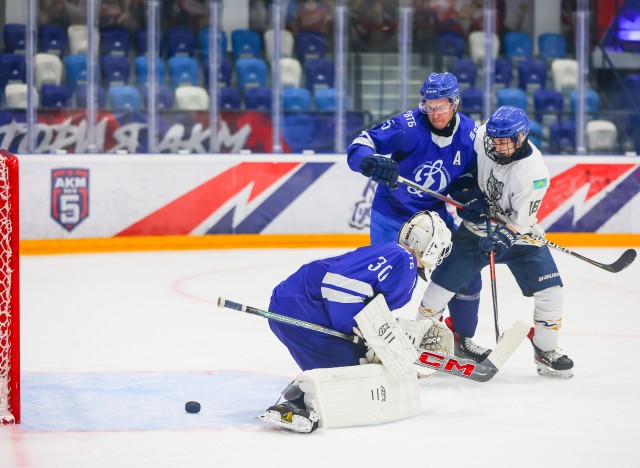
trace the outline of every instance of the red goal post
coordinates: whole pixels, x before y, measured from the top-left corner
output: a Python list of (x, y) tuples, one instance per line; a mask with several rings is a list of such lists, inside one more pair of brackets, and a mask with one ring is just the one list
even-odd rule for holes
[(17, 157), (6, 150), (0, 149), (0, 424), (19, 423), (21, 418), (20, 409), (20, 338), (19, 315), (19, 170)]

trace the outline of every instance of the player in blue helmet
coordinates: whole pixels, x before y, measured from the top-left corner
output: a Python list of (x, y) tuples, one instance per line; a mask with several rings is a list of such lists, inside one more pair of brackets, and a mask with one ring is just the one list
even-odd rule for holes
[(486, 123), (486, 132), (483, 140), (485, 153), (496, 163), (501, 165), (508, 164), (516, 160), (527, 157), (530, 148), (526, 144), (528, 135), (530, 128), (530, 124), (527, 115), (522, 109), (510, 106), (503, 106), (496, 111)]
[[(451, 230), (456, 230), (454, 219), (443, 202), (423, 192), (404, 185), (398, 185), (397, 179), (399, 175), (425, 188), (463, 200), (476, 191), (460, 192), (464, 189), (475, 186), (476, 162), (477, 156), (474, 148), (477, 126), (473, 120), (458, 112), (460, 93), (457, 78), (452, 73), (431, 73), (420, 88), (418, 107), (407, 111), (361, 133), (348, 148), (348, 163), (351, 169), (361, 173), (378, 183), (372, 204), (370, 230), (371, 243), (375, 245), (391, 241), (396, 238), (402, 224), (416, 212), (428, 210), (437, 212)], [(476, 279), (459, 292), (449, 305), (449, 314), (454, 315), (477, 317), (481, 285), (480, 274)], [(491, 351), (475, 346), (463, 356), (481, 360)], [(475, 325), (471, 324), (466, 329), (458, 331), (470, 338), (475, 330)], [(421, 304), (418, 313), (423, 318), (426, 312)], [(469, 339), (463, 345), (472, 343)]]
[[(423, 300), (424, 307), (434, 315), (443, 309), (454, 293), (474, 278), (489, 263), (488, 252), (495, 252), (496, 263), (507, 264), (524, 296), (534, 298), (533, 327), (529, 336), (534, 348), (534, 359), (539, 375), (566, 378), (573, 376), (573, 361), (561, 352), (558, 346), (563, 310), (562, 280), (547, 245), (534, 242), (527, 234), (545, 235), (537, 223), (537, 212), (550, 183), (550, 175), (539, 150), (527, 138), (530, 125), (526, 113), (518, 108), (503, 106), (496, 110), (486, 124), (479, 128), (475, 146), (478, 153), (478, 182), (481, 192), (475, 200), (466, 204), (460, 214), (465, 220), (454, 235), (452, 252), (434, 272)], [(453, 331), (468, 328), (469, 323), (475, 327), (477, 323), (477, 310), (474, 316), (451, 316)], [(492, 224), (488, 233), (487, 222), (489, 217), (502, 222)]]

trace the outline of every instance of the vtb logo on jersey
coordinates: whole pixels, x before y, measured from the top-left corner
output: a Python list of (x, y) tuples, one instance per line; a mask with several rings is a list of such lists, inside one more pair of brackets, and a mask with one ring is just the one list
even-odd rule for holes
[(52, 169), (51, 176), (51, 217), (68, 231), (71, 232), (81, 222), (88, 217), (89, 211), (89, 169), (65, 168), (63, 169)]
[[(415, 182), (425, 188), (435, 191), (440, 192), (447, 187), (451, 179), (449, 172), (443, 165), (443, 160), (438, 160), (431, 163), (427, 163), (420, 166), (414, 171), (414, 178)], [(408, 187), (407, 190), (414, 195), (422, 197), (426, 195), (421, 191), (412, 187)]]

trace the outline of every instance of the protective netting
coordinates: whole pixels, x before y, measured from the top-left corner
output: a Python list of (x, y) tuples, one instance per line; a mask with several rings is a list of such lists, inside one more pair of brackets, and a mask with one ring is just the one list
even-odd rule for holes
[(11, 218), (11, 204), (8, 160), (4, 155), (0, 155), (0, 423), (13, 422), (14, 418), (9, 409), (11, 398), (12, 375), (11, 371), (12, 357), (12, 303), (11, 299), (12, 273), (11, 261), (14, 254), (11, 248), (11, 237), (13, 230)]

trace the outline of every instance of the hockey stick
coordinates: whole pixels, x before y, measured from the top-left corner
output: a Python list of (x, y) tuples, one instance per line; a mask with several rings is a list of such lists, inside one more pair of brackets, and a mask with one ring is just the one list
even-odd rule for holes
[[(497, 291), (497, 286), (495, 266), (495, 251), (489, 252), (490, 266), (490, 271), (491, 289), (493, 302), (494, 320), (494, 326), (496, 338), (496, 343), (498, 343), (500, 334), (499, 327), (498, 314)], [(491, 222), (488, 218), (486, 222), (487, 229), (487, 233), (490, 237), (491, 233)]]
[[(487, 358), (481, 363), (436, 352), (418, 348), (419, 358), (413, 363), (418, 366), (479, 382), (485, 382), (491, 380), (523, 340), (531, 328), (521, 321), (516, 321), (509, 330), (504, 333), (500, 341)], [(218, 307), (225, 308), (260, 316), (272, 320), (334, 336), (354, 343), (354, 336), (322, 326), (232, 301), (218, 297)]]
[[(581, 255), (567, 248), (554, 243), (543, 237), (531, 234), (524, 235), (536, 241), (540, 242), (548, 246), (566, 253), (570, 255), (607, 271), (614, 273), (618, 273), (627, 267), (635, 260), (637, 253), (634, 249), (627, 249), (617, 260), (610, 264), (604, 264)], [(428, 194), (459, 209), (464, 209), (464, 205), (446, 196), (417, 184), (409, 180), (399, 176), (398, 181), (410, 187)], [(503, 221), (492, 218), (491, 221), (502, 225), (506, 224)]]

